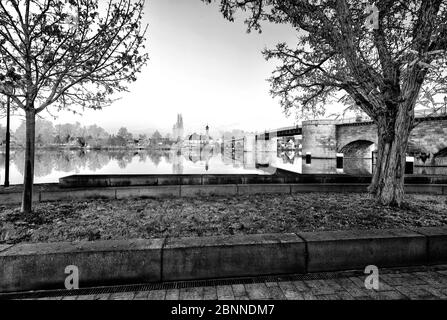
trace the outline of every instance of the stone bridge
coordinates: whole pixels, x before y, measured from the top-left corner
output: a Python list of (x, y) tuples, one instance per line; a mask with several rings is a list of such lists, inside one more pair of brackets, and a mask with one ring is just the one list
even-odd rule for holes
[[(344, 123), (340, 121), (326, 120), (304, 121), (302, 126), (303, 140), (302, 144), (304, 154), (308, 152), (312, 153), (312, 157), (319, 158), (334, 158), (337, 153), (344, 153), (346, 157), (363, 157), (368, 158), (372, 156), (372, 151), (376, 148), (378, 141), (376, 125), (372, 122), (360, 122)], [(443, 157), (447, 156), (447, 116), (441, 116), (422, 118), (417, 118), (418, 124), (412, 131), (409, 143), (409, 152), (414, 153), (424, 153), (431, 157)]]

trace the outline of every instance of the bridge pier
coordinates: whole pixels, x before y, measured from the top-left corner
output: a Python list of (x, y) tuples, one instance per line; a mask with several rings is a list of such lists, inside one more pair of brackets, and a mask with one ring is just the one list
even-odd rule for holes
[(311, 153), (313, 158), (329, 159), (329, 158), (333, 159), (336, 155), (336, 122), (331, 120), (317, 120), (315, 121), (304, 121), (302, 125), (302, 153), (304, 154)]

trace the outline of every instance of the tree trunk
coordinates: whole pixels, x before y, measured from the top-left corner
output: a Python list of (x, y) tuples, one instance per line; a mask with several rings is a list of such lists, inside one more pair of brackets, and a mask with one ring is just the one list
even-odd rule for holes
[(404, 199), (404, 181), (406, 157), (409, 136), (412, 129), (413, 121), (414, 117), (409, 115), (406, 106), (401, 106), (395, 117), (380, 117), (377, 122), (378, 130), (378, 147), (377, 162), (372, 181), (369, 190), (381, 204), (389, 206), (401, 206)]
[(24, 180), (24, 187), (22, 201), (22, 205), (21, 212), (27, 214), (32, 212), (33, 189), (34, 177), (34, 169), (35, 147), (35, 112), (34, 108), (26, 110), (26, 130), (25, 157)]

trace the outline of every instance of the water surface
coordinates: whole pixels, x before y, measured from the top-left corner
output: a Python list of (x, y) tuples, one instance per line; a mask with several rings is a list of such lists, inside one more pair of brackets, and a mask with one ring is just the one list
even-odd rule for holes
[[(65, 150), (55, 151), (37, 150), (35, 164), (35, 183), (57, 183), (61, 177), (76, 174), (273, 174), (277, 168), (304, 174), (320, 173), (333, 174), (337, 173), (354, 174), (372, 174), (372, 159), (344, 159), (344, 170), (336, 170), (336, 159), (313, 159), (310, 165), (306, 164), (299, 151), (265, 153), (221, 152), (215, 149), (207, 150), (187, 149), (181, 151), (139, 150), (131, 151), (127, 150), (115, 151), (75, 150)], [(23, 182), (24, 152), (15, 150), (11, 155), (10, 180), (11, 184), (19, 184)], [(444, 160), (440, 159), (437, 167), (415, 167), (415, 174), (447, 174), (447, 166), (442, 166)], [(0, 152), (0, 182), (4, 183), (4, 165), (5, 157), (4, 153)], [(425, 165), (420, 160), (417, 165)]]

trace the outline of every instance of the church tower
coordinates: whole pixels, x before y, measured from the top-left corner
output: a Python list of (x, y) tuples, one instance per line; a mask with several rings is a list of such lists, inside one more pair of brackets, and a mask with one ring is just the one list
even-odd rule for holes
[(177, 117), (177, 121), (173, 128), (173, 139), (179, 141), (183, 140), (184, 132), (183, 121), (182, 114), (178, 114)]

